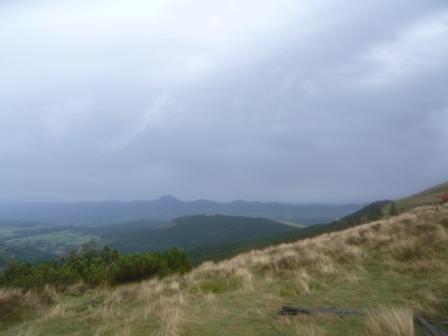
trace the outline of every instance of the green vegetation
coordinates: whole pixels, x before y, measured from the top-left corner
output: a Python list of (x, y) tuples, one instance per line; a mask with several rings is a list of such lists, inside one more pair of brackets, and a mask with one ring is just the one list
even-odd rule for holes
[(271, 238), (298, 231), (298, 228), (269, 219), (218, 215), (199, 215), (178, 218), (169, 223), (164, 223), (159, 221), (147, 220), (96, 227), (56, 227), (37, 225), (28, 227), (16, 226), (8, 226), (0, 227), (0, 242), (9, 248), (13, 248), (18, 252), (14, 256), (10, 255), (10, 259), (30, 261), (42, 260), (38, 258), (31, 259), (23, 257), (26, 251), (34, 251), (51, 259), (56, 259), (85, 244), (93, 241), (100, 245), (108, 245), (122, 253), (135, 253), (168, 250), (173, 247), (177, 247), (186, 252), (191, 259), (196, 264), (205, 260), (218, 259), (228, 256), (227, 250), (232, 251), (232, 248), (228, 249), (229, 245), (246, 246), (251, 247), (250, 241)]
[[(198, 284), (199, 292), (205, 293), (220, 294), (224, 293), (228, 291), (236, 290), (243, 287), (243, 282), (241, 278), (235, 277), (229, 277), (227, 278), (219, 278), (205, 279), (201, 280)], [(193, 290), (194, 293), (197, 292), (195, 287)]]
[(17, 235), (17, 231), (22, 230), (23, 230), (23, 228), (15, 226), (0, 226), (0, 240), (4, 241), (4, 240), (8, 239), (13, 238)]
[[(249, 252), (219, 263), (207, 262), (187, 273), (111, 287), (80, 288), (77, 284), (59, 292), (49, 287), (31, 293), (14, 289), (0, 291), (1, 334), (6, 336), (27, 335), (162, 335), (171, 336), (234, 335), (238, 336), (261, 335), (279, 335), (334, 336), (357, 335), (380, 336), (388, 335), (401, 336), (423, 335), (412, 319), (414, 313), (421, 312), (436, 321), (448, 315), (448, 205), (423, 207), (392, 217), (308, 239)], [(284, 304), (314, 307), (328, 306), (366, 310), (367, 316), (340, 317), (326, 314), (292, 317), (278, 316), (277, 311)]]
[(202, 246), (194, 249), (188, 250), (187, 252), (194, 265), (206, 260), (210, 260), (217, 261), (226, 259), (248, 251), (283, 243), (292, 242), (297, 240), (315, 237), (322, 234), (340, 231), (349, 228), (358, 226), (371, 221), (378, 220), (386, 216), (387, 212), (385, 209), (391, 202), (386, 200), (372, 203), (350, 215), (328, 224), (313, 225), (298, 229), (285, 232), (280, 232), (268, 236), (264, 236), (243, 241), (233, 240), (216, 242), (215, 244)]
[[(299, 229), (271, 220), (262, 218), (241, 217), (218, 215), (199, 215), (178, 218), (173, 220), (171, 224), (156, 230), (152, 228), (142, 227), (138, 227), (135, 229), (122, 230), (127, 226), (117, 226), (114, 230), (107, 226), (88, 231), (105, 238), (104, 239), (110, 242), (110, 246), (125, 253), (149, 251), (166, 250), (173, 247), (177, 247), (189, 253), (191, 251), (198, 249), (205, 249), (217, 246), (225, 247), (228, 244), (243, 243), (251, 240), (265, 238), (298, 231)], [(203, 256), (206, 260), (208, 256)]]
[(21, 247), (23, 248), (32, 247), (40, 251), (59, 256), (63, 256), (71, 250), (90, 242), (95, 241), (102, 241), (99, 236), (77, 232), (72, 232), (68, 230), (56, 231), (50, 231), (52, 232), (32, 234), (35, 232), (28, 233), (29, 235), (7, 240), (4, 242), (11, 246)]
[[(106, 214), (121, 213), (125, 218), (133, 213), (145, 213), (147, 204), (139, 202), (130, 204), (114, 203), (73, 205), (74, 214), (84, 209), (86, 217), (90, 213), (95, 213), (102, 226), (57, 227), (34, 222), (0, 221), (0, 270), (10, 259), (36, 262), (40, 260), (60, 257), (88, 242), (93, 241), (100, 245), (107, 244), (123, 253), (130, 253), (167, 250), (173, 247), (181, 248), (195, 265), (206, 260), (222, 260), (256, 248), (261, 248), (275, 244), (313, 237), (324, 233), (333, 232), (358, 225), (387, 216), (393, 216), (415, 206), (438, 203), (442, 194), (448, 191), (448, 182), (409, 197), (391, 202), (387, 201), (375, 202), (352, 214), (327, 224), (309, 226), (302, 228), (294, 228), (290, 222), (282, 222), (260, 218), (214, 215), (202, 215), (182, 217), (174, 220), (170, 223), (148, 219), (110, 225), (105, 225)], [(228, 205), (222, 205), (204, 202), (183, 202), (170, 198), (166, 198), (153, 203), (166, 211), (171, 207), (179, 207), (178, 211), (203, 210), (217, 210), (241, 212), (246, 210), (270, 213), (276, 212), (279, 217), (282, 210), (299, 212), (303, 210), (303, 214), (315, 218), (335, 215), (337, 211), (343, 213), (354, 206), (326, 207), (315, 205), (299, 206), (265, 203), (234, 202)], [(61, 211), (60, 215), (66, 218), (66, 209), (60, 209), (55, 205)]]
[[(327, 225), (314, 225), (300, 230), (282, 226), (274, 235), (270, 220), (234, 218), (223, 216), (196, 216), (179, 219), (170, 227), (147, 229), (143, 222), (127, 230), (120, 228), (110, 234), (107, 240), (127, 242), (122, 249), (145, 249), (149, 237), (162, 246), (170, 247), (168, 236), (181, 243), (183, 237), (189, 254), (196, 256), (195, 262), (213, 258), (220, 260), (244, 251), (279, 244), (260, 250), (254, 250), (217, 263), (206, 262), (188, 272), (189, 265), (184, 254), (176, 250), (166, 253), (150, 253), (123, 255), (111, 249), (85, 249), (74, 253), (63, 260), (33, 264), (11, 263), (1, 277), (0, 300), (0, 335), (164, 335), (168, 336), (235, 335), (284, 335), (329, 336), (355, 335), (378, 336), (390, 335), (399, 336), (424, 335), (413, 319), (414, 314), (418, 312), (433, 320), (447, 319), (448, 310), (448, 203), (408, 209), (399, 200), (376, 202), (353, 214)], [(339, 317), (330, 315), (316, 315), (292, 317), (278, 316), (277, 311), (283, 304), (316, 307), (327, 306), (365, 310), (366, 316)], [(429, 193), (407, 200), (408, 204), (425, 204)], [(250, 239), (254, 229), (258, 229), (256, 239)], [(440, 188), (434, 188), (429, 194), (439, 193)], [(208, 245), (201, 245), (200, 241), (208, 240)], [(204, 229), (204, 235), (197, 235)]]
[(90, 286), (107, 285), (114, 285), (127, 282), (140, 280), (156, 276), (163, 276), (177, 272), (185, 272), (190, 269), (190, 265), (185, 255), (177, 249), (173, 249), (166, 253), (149, 253), (122, 255), (117, 251), (109, 249), (106, 245), (102, 250), (95, 249), (91, 243), (78, 251), (73, 251), (66, 257), (57, 261), (51, 260), (37, 263), (19, 262), (13, 261), (8, 264), (0, 275), (0, 286), (22, 288), (43, 288), (49, 285), (62, 290), (77, 283), (83, 283)]
[(15, 260), (20, 260), (30, 262), (36, 262), (53, 258), (54, 256), (50, 254), (42, 252), (38, 250), (31, 247), (23, 248), (12, 246), (7, 246), (0, 242), (0, 270), (9, 262)]
[(0, 269), (5, 265), (8, 260), (17, 260), (33, 262), (52, 259), (56, 259), (85, 244), (93, 241), (103, 243), (101, 237), (74, 229), (52, 227), (42, 224), (11, 221), (0, 221)]
[[(397, 214), (404, 209), (402, 204), (415, 205), (423, 205), (430, 200), (438, 200), (443, 191), (448, 189), (448, 184), (443, 184), (411, 197), (393, 202), (387, 201), (375, 202), (351, 214), (329, 224), (313, 225), (302, 228), (296, 228), (270, 219), (216, 215), (202, 215), (181, 217), (169, 223), (151, 220), (143, 220), (120, 224), (91, 227), (58, 228), (40, 224), (11, 222), (6, 226), (0, 226), (0, 243), (15, 250), (15, 259), (31, 261), (42, 260), (43, 255), (49, 258), (61, 256), (89, 241), (94, 241), (101, 245), (107, 244), (123, 253), (129, 253), (167, 250), (173, 247), (181, 248), (195, 265), (206, 260), (222, 260), (256, 248), (261, 248), (275, 244), (313, 237), (325, 233), (338, 231), (384, 217)], [(0, 268), (8, 258), (7, 252), (2, 254), (0, 248)]]

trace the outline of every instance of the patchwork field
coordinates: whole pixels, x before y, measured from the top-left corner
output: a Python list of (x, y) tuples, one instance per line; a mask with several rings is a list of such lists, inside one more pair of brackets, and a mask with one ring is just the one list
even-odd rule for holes
[(11, 239), (5, 241), (6, 244), (24, 248), (30, 246), (44, 252), (50, 253), (59, 256), (63, 256), (71, 250), (90, 242), (101, 242), (101, 237), (87, 234), (73, 232), (66, 230), (64, 231), (60, 231), (42, 234), (38, 234), (20, 238)]
[(102, 241), (101, 237), (91, 234), (67, 230), (59, 230), (40, 225), (27, 228), (20, 226), (0, 226), (0, 241), (3, 245), (11, 247), (25, 249), (30, 248), (50, 255), (59, 256), (63, 256), (71, 250), (79, 247), (82, 245), (93, 241), (98, 242)]

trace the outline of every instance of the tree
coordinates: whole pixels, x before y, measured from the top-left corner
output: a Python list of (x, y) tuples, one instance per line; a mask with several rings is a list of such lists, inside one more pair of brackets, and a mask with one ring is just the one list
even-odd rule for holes
[(394, 216), (398, 215), (398, 212), (396, 208), (395, 202), (391, 202), (390, 207), (389, 214), (390, 216)]

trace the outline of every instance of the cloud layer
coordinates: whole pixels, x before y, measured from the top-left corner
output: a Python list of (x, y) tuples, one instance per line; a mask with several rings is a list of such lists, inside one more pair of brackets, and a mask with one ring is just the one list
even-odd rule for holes
[(153, 198), (169, 192), (185, 199), (205, 198), (226, 200), (242, 198), (260, 200), (348, 202), (400, 196), (448, 178), (448, 5), (445, 0), (371, 1), (288, 0), (240, 1), (170, 0), (48, 1), (1, 2), (0, 8), (0, 200), (56, 200)]

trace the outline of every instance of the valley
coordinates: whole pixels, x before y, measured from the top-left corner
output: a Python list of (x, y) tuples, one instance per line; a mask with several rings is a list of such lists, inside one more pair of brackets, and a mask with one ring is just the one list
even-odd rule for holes
[[(425, 195), (433, 194), (432, 190), (405, 199), (413, 202), (416, 206), (390, 214), (392, 201), (375, 202), (350, 215), (326, 225), (319, 225), (298, 229), (265, 219), (212, 215), (186, 216), (167, 223), (138, 221), (127, 228), (117, 225), (102, 239), (111, 240), (119, 236), (122, 250), (145, 250), (157, 242), (159, 249), (181, 243), (185, 249), (197, 249), (201, 239), (210, 241), (222, 254), (218, 262), (205, 261), (186, 273), (152, 278), (114, 287), (106, 286), (93, 287), (81, 284), (59, 290), (47, 288), (43, 291), (26, 292), (18, 288), (0, 289), (0, 306), (6, 318), (0, 320), (1, 335), (114, 335), (144, 335), (148, 333), (171, 336), (178, 335), (306, 335), (321, 336), (364, 335), (375, 336), (394, 335), (403, 336), (424, 335), (423, 326), (413, 319), (417, 312), (432, 320), (443, 321), (448, 311), (448, 204), (443, 205), (435, 199), (428, 206)], [(335, 307), (360, 310), (365, 315), (341, 317), (329, 314), (320, 314), (305, 316), (280, 316), (277, 311), (285, 304), (307, 307)], [(17, 226), (15, 231), (10, 229), (2, 231), (2, 239), (17, 239), (21, 232)], [(91, 235), (98, 235), (107, 227), (89, 228)], [(143, 232), (154, 235), (154, 242), (148, 244)], [(255, 239), (237, 242), (236, 238), (253, 237), (252, 232), (257, 232)], [(36, 225), (37, 238), (44, 235), (42, 226)], [(64, 233), (53, 234), (55, 243)], [(233, 244), (234, 254), (226, 254)], [(42, 308), (38, 311), (34, 310), (37, 304)]]
[(249, 246), (248, 242), (269, 239), (296, 231), (308, 225), (334, 220), (360, 208), (360, 205), (288, 204), (235, 201), (230, 203), (223, 203), (201, 200), (190, 202), (183, 202), (171, 196), (166, 196), (154, 201), (112, 202), (87, 202), (68, 204), (44, 203), (26, 203), (0, 204), (0, 243), (7, 248), (0, 257), (0, 267), (5, 265), (8, 258), (8, 250), (14, 249), (14, 254), (9, 253), (9, 259), (31, 261), (61, 257), (86, 243), (94, 243), (99, 247), (108, 245), (125, 253), (166, 250), (175, 246), (187, 252), (195, 263), (210, 259), (219, 259), (229, 255), (227, 251), (230, 245), (240, 247)]

